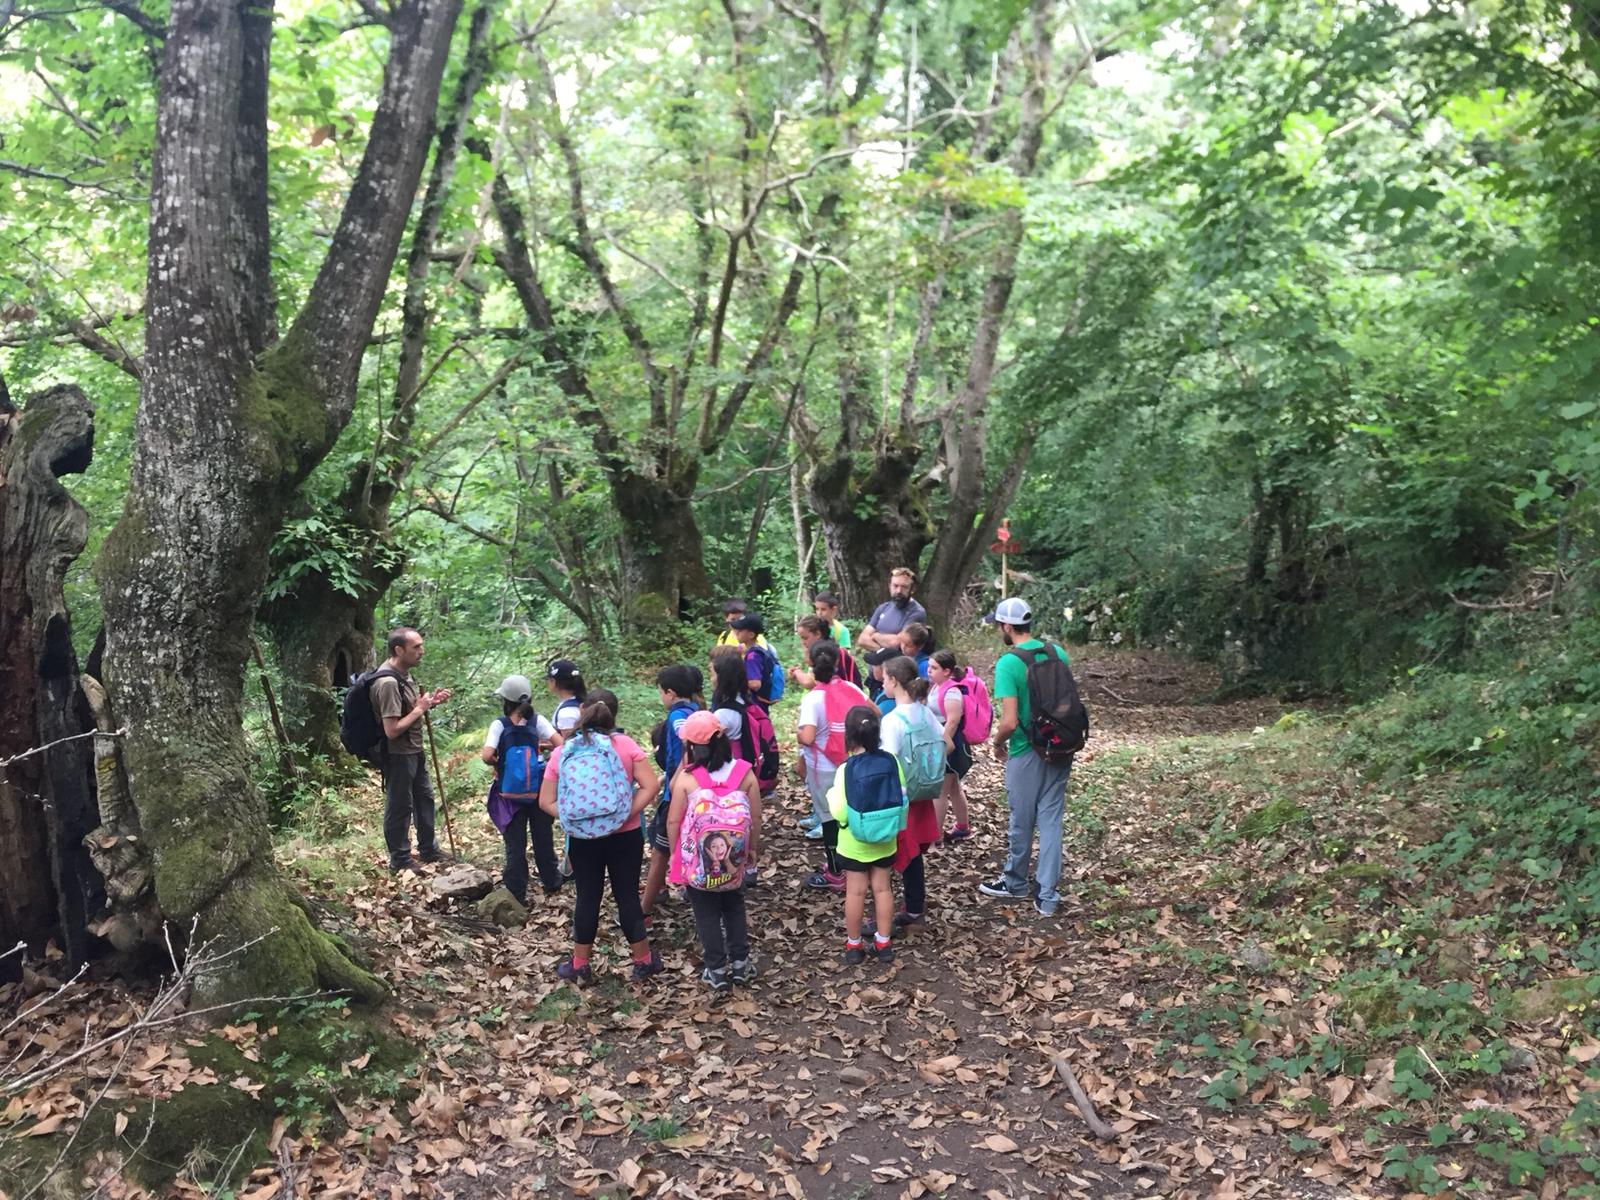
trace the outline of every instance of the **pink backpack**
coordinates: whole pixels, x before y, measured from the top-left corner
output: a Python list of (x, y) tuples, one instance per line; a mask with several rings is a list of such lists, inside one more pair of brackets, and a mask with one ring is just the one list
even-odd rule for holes
[(842, 764), (848, 756), (844, 734), (844, 720), (850, 709), (859, 705), (872, 707), (871, 701), (857, 685), (841, 679), (836, 678), (825, 684), (818, 685), (824, 692), (826, 728), (819, 747), (824, 757), (836, 766)]
[(703, 766), (691, 769), (698, 787), (688, 798), (677, 843), (669, 863), (668, 882), (706, 891), (736, 891), (742, 886), (752, 832), (752, 815), (749, 802), (741, 787), (750, 765), (740, 760), (734, 760), (733, 768), (723, 782), (715, 783)]
[[(962, 736), (969, 745), (984, 742), (990, 735), (993, 724), (993, 709), (987, 688), (981, 676), (969, 668), (962, 680), (951, 680), (948, 686), (956, 686), (962, 692), (964, 713), (961, 729)], [(939, 698), (942, 706), (943, 695)]]

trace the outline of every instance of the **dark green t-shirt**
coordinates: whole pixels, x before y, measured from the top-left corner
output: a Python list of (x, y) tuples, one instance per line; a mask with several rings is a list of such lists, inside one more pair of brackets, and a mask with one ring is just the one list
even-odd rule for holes
[[(997, 710), (1005, 697), (1017, 698), (1018, 726), (1009, 737), (1008, 750), (1010, 755), (1019, 755), (1032, 749), (1026, 731), (1031, 719), (1031, 713), (1026, 678), (1027, 663), (1023, 659), (1008, 651), (996, 662), (994, 696)], [(1042, 649), (1045, 644), (1041, 639), (1031, 638), (1010, 648), (1025, 651)], [(1057, 658), (1070, 663), (1069, 656), (1063, 647), (1055, 645)]]

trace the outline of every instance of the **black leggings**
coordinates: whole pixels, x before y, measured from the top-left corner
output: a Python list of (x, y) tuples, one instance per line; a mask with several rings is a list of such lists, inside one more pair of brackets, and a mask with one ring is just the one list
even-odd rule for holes
[(840, 826), (839, 822), (832, 820), (824, 821), (822, 826), (825, 857), (825, 868), (828, 873), (836, 876), (842, 874), (842, 870), (839, 864), (837, 849)]
[(926, 900), (925, 887), (925, 864), (924, 853), (920, 853), (906, 865), (902, 873), (906, 912), (917, 916), (923, 913)]
[(621, 925), (630, 945), (645, 940), (646, 932), (638, 890), (643, 857), (643, 837), (639, 829), (616, 832), (599, 839), (571, 838), (568, 851), (576, 888), (576, 901), (573, 920), (573, 941), (579, 945), (593, 944), (598, 930), (601, 900), (608, 874)]
[(558, 890), (563, 880), (553, 846), (553, 832), (554, 818), (544, 812), (535, 804), (513, 804), (511, 820), (503, 832), (506, 854), (503, 878), (506, 889), (525, 905), (528, 880), (528, 867), (526, 849), (531, 837), (535, 863), (542, 887), (547, 892)]

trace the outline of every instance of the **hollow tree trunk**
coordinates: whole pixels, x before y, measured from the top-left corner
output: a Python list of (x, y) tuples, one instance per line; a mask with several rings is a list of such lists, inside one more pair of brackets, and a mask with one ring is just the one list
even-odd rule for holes
[(817, 466), (807, 483), (808, 496), (820, 522), (829, 579), (840, 596), (844, 613), (863, 619), (886, 597), (889, 572), (896, 566), (914, 566), (934, 535), (924, 484), (916, 469), (920, 449), (909, 441), (889, 446), (864, 476), (855, 476), (850, 455), (843, 451)]
[(353, 596), (330, 585), (324, 575), (310, 575), (299, 582), (294, 592), (265, 604), (257, 616), (270, 632), (283, 680), (282, 698), (285, 728), (290, 741), (315, 756), (335, 757), (343, 752), (339, 736), (339, 704), (334, 690), (347, 687), (353, 676), (374, 666), (376, 606), (395, 573), (369, 570), (359, 573), (364, 586), (361, 594)]
[(271, 11), (258, 1), (175, 0), (164, 42), (151, 199), (145, 371), (135, 429), (135, 452), (123, 514), (102, 549), (98, 566), (107, 632), (105, 671), (118, 719), (128, 724), (124, 761), (144, 834), (154, 853), (156, 892), (165, 915), (226, 956), (195, 985), (200, 1002), (280, 996), (329, 987), (374, 1000), (384, 987), (310, 923), (303, 902), (275, 870), (263, 805), (249, 778), (242, 726), (243, 674), (273, 537), (303, 479), (327, 452), (350, 415), (358, 369), (419, 180), (443, 69), (459, 7), (457, 0), (413, 0), (385, 9), (390, 44), (384, 80), (363, 159), (318, 276), (287, 335), (274, 344), (268, 242), (266, 123)]
[[(90, 741), (61, 742), (92, 729), (80, 689), (62, 582), (67, 567), (83, 551), (88, 517), (57, 479), (86, 469), (92, 456), (93, 406), (75, 386), (60, 386), (33, 396), (20, 414), (0, 404), (0, 760), (49, 746), (0, 770), (0, 844), (7, 848), (0, 866), (0, 953), (22, 940), (37, 943), (54, 935), (73, 969), (86, 958), (88, 915), (99, 907), (104, 892), (82, 840), (97, 824)], [(21, 960), (15, 955), (0, 960), (0, 973), (15, 972)]]
[(664, 481), (630, 474), (613, 477), (610, 488), (622, 528), (622, 570), (629, 592), (627, 615), (628, 623), (649, 626), (690, 616), (695, 605), (711, 599), (711, 584), (704, 567), (703, 540), (689, 497), (694, 489), (691, 479), (687, 492)]

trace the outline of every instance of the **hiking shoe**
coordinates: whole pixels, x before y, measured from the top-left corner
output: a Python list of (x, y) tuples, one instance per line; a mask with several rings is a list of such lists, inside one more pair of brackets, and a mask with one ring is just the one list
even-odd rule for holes
[(842, 958), (846, 965), (854, 966), (864, 962), (867, 953), (864, 946), (847, 947)]
[(971, 829), (966, 825), (956, 825), (944, 834), (942, 840), (947, 844), (953, 844), (968, 840), (972, 837)]
[(1003, 876), (983, 882), (978, 885), (977, 890), (981, 896), (1012, 901), (1018, 901), (1026, 898), (1010, 891)]
[(752, 958), (747, 958), (730, 962), (728, 969), (728, 975), (733, 983), (741, 985), (749, 985), (757, 978), (758, 971)]
[(822, 840), (824, 836), (824, 832), (820, 824), (805, 829), (803, 835), (808, 840)]
[(390, 863), (388, 869), (391, 874), (408, 873), (416, 874), (420, 873), (417, 864), (409, 858), (402, 861)]
[(459, 861), (456, 857), (440, 850), (436, 850), (418, 855), (423, 863), (431, 865), (443, 865), (454, 864)]
[(1043, 918), (1053, 918), (1056, 914), (1057, 909), (1055, 904), (1047, 904), (1041, 901), (1036, 900), (1033, 907), (1038, 915)]
[(844, 888), (844, 875), (833, 875), (824, 870), (819, 870), (806, 879), (804, 886), (811, 890), (827, 890), (835, 892), (842, 892)]
[(746, 867), (744, 874), (744, 886), (747, 888), (754, 888), (758, 885), (759, 869), (755, 867)]
[(897, 929), (909, 926), (925, 926), (926, 922), (926, 913), (913, 914), (903, 910), (895, 914), (892, 925)]
[(731, 982), (728, 968), (716, 970), (705, 968), (701, 972), (701, 979), (710, 989), (714, 993), (727, 993), (731, 987)]
[(885, 964), (892, 963), (894, 959), (894, 951), (892, 942), (881, 947), (874, 946), (873, 953), (879, 962)]
[(575, 967), (570, 956), (556, 966), (555, 973), (560, 980), (582, 985), (588, 985), (592, 980), (591, 967), (587, 962), (581, 967)]
[(641, 982), (664, 971), (664, 964), (658, 951), (652, 950), (650, 958), (644, 961), (634, 961), (630, 978), (634, 982)]
[(819, 827), (822, 823), (820, 819), (816, 817), (814, 813), (808, 813), (797, 820), (797, 825), (804, 831), (812, 828)]

